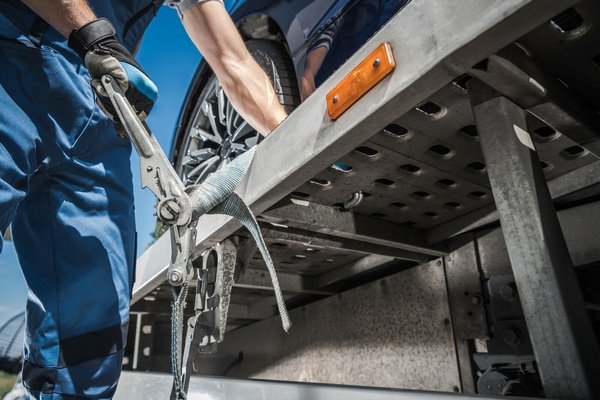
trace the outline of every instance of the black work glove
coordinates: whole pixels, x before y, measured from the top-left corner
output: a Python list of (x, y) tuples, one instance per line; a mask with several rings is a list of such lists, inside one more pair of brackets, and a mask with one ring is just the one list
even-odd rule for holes
[[(103, 93), (102, 86), (100, 80), (104, 75), (109, 75), (114, 78), (135, 110), (141, 120), (145, 119), (150, 112), (158, 96), (158, 89), (129, 51), (116, 40), (114, 27), (106, 18), (101, 18), (87, 24), (80, 28), (72, 31), (67, 44), (81, 56), (92, 77), (92, 85), (97, 93)], [(109, 98), (98, 94), (101, 108), (115, 123), (115, 112)]]

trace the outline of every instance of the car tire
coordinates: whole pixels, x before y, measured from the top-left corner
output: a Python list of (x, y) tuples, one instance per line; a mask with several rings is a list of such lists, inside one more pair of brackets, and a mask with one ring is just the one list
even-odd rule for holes
[[(223, 92), (214, 74), (210, 71), (205, 84), (197, 99), (184, 133), (175, 163), (176, 170), (186, 185), (199, 184), (209, 175), (257, 143), (260, 135), (245, 122), (233, 109)], [(266, 40), (248, 40), (246, 45), (250, 53), (270, 79), (280, 102), (289, 114), (300, 102), (299, 91), (293, 62), (284, 46), (277, 42)]]

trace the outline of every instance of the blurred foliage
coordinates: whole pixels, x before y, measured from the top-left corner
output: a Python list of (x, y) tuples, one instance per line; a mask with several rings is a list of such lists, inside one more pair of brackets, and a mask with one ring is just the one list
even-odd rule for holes
[(154, 229), (150, 234), (153, 240), (152, 241), (148, 246), (148, 247), (154, 243), (162, 234), (168, 230), (168, 226), (167, 226), (157, 219), (155, 225)]
[(0, 398), (1, 398), (11, 390), (13, 386), (17, 379), (17, 375), (14, 375), (6, 373), (7, 372), (0, 371)]

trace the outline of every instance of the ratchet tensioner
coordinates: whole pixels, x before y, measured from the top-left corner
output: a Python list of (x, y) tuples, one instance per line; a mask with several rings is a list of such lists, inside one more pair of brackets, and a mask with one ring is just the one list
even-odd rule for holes
[[(142, 123), (114, 78), (106, 74), (101, 80), (101, 87), (95, 88), (99, 96), (108, 96), (124, 131), (140, 157), (142, 187), (150, 189), (157, 199), (156, 212), (158, 219), (170, 228), (172, 247), (171, 261), (167, 273), (167, 280), (174, 288), (172, 338), (172, 370), (174, 376), (173, 399), (184, 399), (195, 354), (210, 352), (213, 344), (223, 340), (236, 259), (237, 247), (232, 240), (223, 241), (213, 249), (216, 256), (216, 266), (204, 256), (202, 266), (194, 267), (191, 261), (196, 241), (196, 227), (199, 217), (207, 213), (226, 214), (238, 219), (249, 231), (262, 255), (271, 276), (283, 327), (286, 332), (291, 326), (273, 263), (263, 239), (257, 222), (247, 205), (233, 191), (244, 177), (252, 161), (255, 149), (251, 149), (207, 178), (202, 184), (186, 188), (147, 126)], [(194, 306), (195, 314), (188, 320), (185, 347), (182, 342), (183, 318), (188, 285), (195, 274), (198, 279)]]
[(140, 158), (141, 182), (143, 188), (147, 188), (157, 197), (156, 213), (159, 220), (170, 228), (172, 243), (172, 256), (167, 275), (168, 282), (174, 286), (180, 286), (187, 280), (190, 273), (190, 258), (195, 242), (196, 226), (197, 220), (192, 220), (192, 207), (190, 199), (181, 180), (162, 150), (156, 139), (141, 121), (115, 80), (110, 75), (104, 75), (100, 81), (105, 92), (101, 94), (109, 97), (124, 130), (131, 141)]

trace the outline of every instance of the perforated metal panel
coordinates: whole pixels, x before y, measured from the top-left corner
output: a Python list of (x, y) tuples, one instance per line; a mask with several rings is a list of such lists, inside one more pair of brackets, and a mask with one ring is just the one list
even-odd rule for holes
[[(354, 192), (361, 191), (366, 195), (362, 202), (351, 211), (424, 229), (428, 229), (493, 203), (485, 166), (467, 93), (460, 85), (468, 78), (462, 77), (437, 93), (425, 102), (397, 120), (340, 160), (337, 164), (323, 171), (296, 191), (290, 196), (330, 206), (339, 206), (351, 199)], [(595, 157), (568, 138), (532, 117), (532, 136), (547, 178), (550, 179), (593, 162)]]

